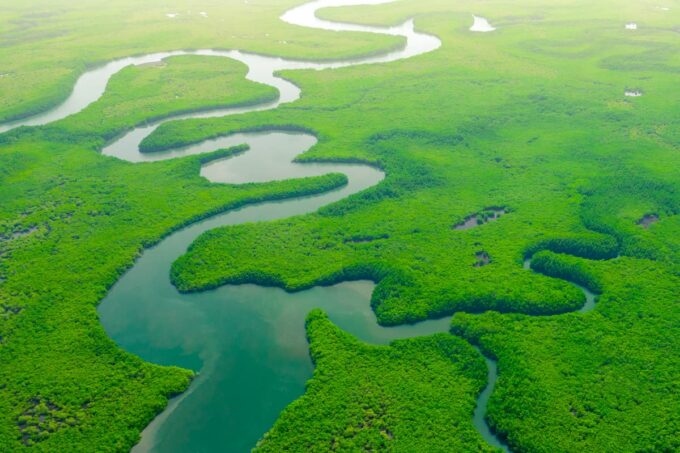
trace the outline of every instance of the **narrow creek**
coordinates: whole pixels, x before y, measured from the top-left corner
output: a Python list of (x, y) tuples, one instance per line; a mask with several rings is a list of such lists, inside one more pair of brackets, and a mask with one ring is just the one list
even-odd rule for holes
[[(323, 308), (337, 325), (367, 343), (386, 344), (393, 340), (448, 331), (450, 318), (422, 322), (418, 324), (386, 328), (379, 326), (369, 305), (374, 283), (365, 281), (351, 282), (289, 294), (282, 290), (251, 285), (228, 286), (196, 294), (179, 294), (169, 281), (169, 268), (200, 234), (218, 227), (286, 218), (316, 211), (321, 207), (378, 184), (385, 176), (380, 170), (364, 165), (291, 162), (317, 142), (313, 135), (275, 130), (253, 133), (240, 133), (165, 152), (141, 153), (138, 145), (163, 123), (174, 120), (216, 117), (273, 109), (300, 98), (300, 88), (275, 74), (280, 70), (328, 70), (364, 64), (390, 63), (436, 50), (441, 44), (438, 38), (415, 31), (413, 19), (394, 27), (377, 27), (325, 21), (316, 17), (316, 11), (324, 7), (389, 3), (394, 0), (316, 0), (287, 11), (280, 19), (295, 25), (334, 31), (377, 33), (404, 37), (404, 47), (380, 55), (329, 62), (296, 61), (233, 50), (180, 50), (119, 59), (85, 73), (78, 80), (69, 98), (56, 108), (30, 118), (0, 125), (0, 133), (19, 127), (47, 124), (83, 110), (102, 96), (111, 77), (127, 66), (157, 62), (172, 56), (192, 54), (236, 59), (249, 67), (247, 79), (275, 87), (280, 92), (278, 100), (251, 106), (182, 114), (137, 127), (104, 148), (102, 153), (133, 162), (152, 161), (203, 153), (240, 144), (250, 145), (248, 153), (204, 165), (200, 173), (214, 183), (262, 182), (342, 172), (349, 177), (347, 186), (322, 194), (283, 201), (261, 203), (226, 212), (177, 231), (156, 246), (145, 251), (132, 268), (116, 284), (98, 308), (106, 333), (121, 347), (153, 363), (185, 367), (201, 372), (188, 391), (171, 401), (167, 409), (152, 422), (133, 451), (183, 452), (188, 451), (249, 451), (287, 405), (301, 395), (313, 371), (304, 330), (304, 319), (311, 308)], [(473, 422), (489, 444), (510, 451), (490, 430), (485, 420), (487, 404), (497, 379), (496, 363), (488, 358), (489, 384), (479, 397)], [(594, 305), (594, 297), (585, 290), (588, 309)]]

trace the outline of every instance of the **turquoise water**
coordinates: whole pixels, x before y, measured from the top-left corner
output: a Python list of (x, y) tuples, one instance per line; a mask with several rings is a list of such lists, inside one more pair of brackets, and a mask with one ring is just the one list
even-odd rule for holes
[[(237, 157), (204, 165), (201, 174), (213, 182), (240, 183), (296, 178), (336, 172), (348, 175), (349, 185), (325, 194), (279, 202), (259, 204), (222, 214), (177, 232), (144, 253), (133, 268), (120, 279), (99, 307), (100, 319), (111, 338), (128, 351), (154, 363), (186, 367), (201, 372), (188, 391), (179, 397), (146, 429), (136, 451), (191, 452), (215, 451), (248, 452), (276, 419), (281, 410), (304, 392), (304, 385), (313, 373), (304, 331), (304, 319), (312, 308), (323, 308), (338, 326), (368, 343), (385, 344), (392, 340), (448, 331), (449, 319), (429, 321), (412, 326), (385, 328), (378, 326), (370, 306), (373, 282), (352, 282), (291, 294), (278, 289), (250, 285), (230, 286), (198, 294), (180, 295), (169, 282), (169, 267), (201, 233), (222, 226), (284, 218), (311, 212), (379, 183), (385, 177), (379, 170), (363, 165), (318, 164), (295, 164), (290, 161), (316, 143), (316, 138), (307, 134), (293, 134), (277, 131), (237, 134), (162, 153), (140, 154), (138, 144), (164, 122), (179, 119), (217, 117), (271, 109), (300, 98), (300, 88), (276, 75), (277, 71), (293, 69), (331, 70), (361, 64), (386, 63), (436, 50), (441, 43), (436, 37), (416, 32), (412, 19), (399, 26), (385, 28), (326, 22), (315, 17), (315, 10), (325, 6), (386, 3), (391, 0), (317, 0), (288, 11), (281, 19), (292, 24), (336, 31), (359, 31), (404, 37), (404, 48), (379, 55), (324, 63), (286, 60), (231, 50), (174, 51), (116, 60), (82, 75), (69, 98), (59, 107), (26, 120), (0, 125), (0, 133), (21, 126), (46, 124), (78, 112), (102, 96), (109, 78), (126, 66), (158, 61), (173, 55), (194, 54), (235, 59), (249, 65), (248, 79), (278, 88), (279, 100), (254, 106), (231, 108), (179, 115), (135, 128), (107, 146), (102, 153), (134, 162), (163, 160), (246, 143), (251, 150)], [(507, 450), (485, 423), (486, 406), (497, 379), (496, 364), (488, 359), (489, 385), (479, 398), (473, 421), (482, 436), (491, 444)], [(595, 296), (584, 290), (588, 301), (581, 312), (594, 308)]]
[(276, 177), (284, 179), (334, 172), (347, 174), (348, 186), (324, 194), (283, 201), (257, 204), (223, 214), (176, 232), (155, 247), (145, 251), (135, 265), (112, 289), (99, 308), (102, 323), (113, 340), (126, 350), (154, 363), (187, 367), (201, 373), (188, 392), (177, 399), (145, 432), (137, 450), (166, 452), (249, 451), (271, 426), (282, 409), (300, 395), (313, 370), (304, 331), (304, 318), (314, 308), (323, 308), (337, 325), (368, 343), (385, 344), (391, 340), (448, 331), (448, 319), (392, 328), (380, 328), (370, 307), (370, 299), (374, 286), (372, 282), (351, 282), (290, 294), (282, 290), (251, 285), (227, 286), (211, 291), (192, 294), (179, 294), (168, 279), (171, 265), (201, 233), (221, 226), (277, 219), (310, 212), (379, 183), (385, 177), (381, 171), (365, 165), (330, 164), (294, 164), (290, 160), (316, 143), (314, 136), (272, 131), (217, 139), (250, 144), (248, 153), (205, 166), (203, 172), (212, 180), (243, 178), (258, 180)]

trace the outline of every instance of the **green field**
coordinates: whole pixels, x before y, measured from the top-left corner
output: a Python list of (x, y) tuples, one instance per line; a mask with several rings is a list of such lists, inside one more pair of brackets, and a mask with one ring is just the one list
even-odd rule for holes
[[(282, 75), (303, 89), (302, 99), (274, 110), (224, 118), (177, 121), (164, 124), (143, 143), (149, 149), (162, 149), (269, 126), (313, 131), (320, 142), (300, 160), (364, 161), (381, 167), (388, 176), (378, 186), (310, 214), (279, 221), (222, 228), (205, 233), (171, 268), (171, 279), (181, 292), (199, 291), (230, 283), (259, 283), (294, 290), (365, 278), (377, 283), (371, 302), (380, 325), (395, 325), (454, 315), (450, 334), (399, 341), (389, 346), (367, 346), (338, 329), (318, 311), (308, 317), (307, 331), (316, 370), (305, 395), (289, 406), (258, 447), (264, 451), (488, 451), (471, 424), (474, 402), (485, 383), (484, 361), (470, 343), (498, 361), (499, 378), (487, 412), (490, 426), (516, 452), (668, 452), (680, 450), (680, 89), (680, 1), (487, 1), (402, 0), (392, 4), (323, 10), (323, 18), (388, 26), (416, 16), (416, 27), (442, 39), (440, 50), (405, 61), (327, 71), (287, 71)], [(227, 59), (187, 56), (168, 59), (164, 64), (127, 68), (112, 78), (104, 97), (80, 113), (47, 126), (14, 130), (0, 137), (0, 451), (129, 451), (144, 428), (193, 377), (192, 371), (149, 364), (117, 347), (101, 328), (95, 307), (143, 249), (192, 221), (245, 204), (321, 192), (344, 184), (340, 175), (239, 186), (211, 184), (199, 176), (201, 157), (132, 165), (100, 154), (103, 145), (138, 124), (182, 112), (274, 100), (275, 90), (245, 80), (246, 66)], [(399, 46), (399, 39), (364, 33), (328, 33), (285, 24), (277, 18), (297, 0), (229, 0), (200, 7), (189, 1), (133, 2), (128, 0), (72, 2), (32, 0), (26, 4), (0, 0), (0, 121), (28, 116), (66, 99), (79, 73), (100, 63), (130, 55), (177, 49), (239, 49), (308, 60), (364, 55)], [(493, 207), (507, 210), (498, 220), (460, 231), (454, 226)], [(566, 279), (600, 293), (595, 311), (580, 315), (584, 295)], [(486, 16), (498, 30), (487, 34), (470, 33), (471, 13)], [(536, 273), (522, 268), (523, 261), (533, 255)], [(649, 214), (659, 218), (647, 228), (638, 223)], [(642, 97), (624, 97), (625, 90), (640, 90)], [(629, 20), (638, 23), (637, 31), (623, 28)], [(490, 262), (478, 267), (480, 253)]]

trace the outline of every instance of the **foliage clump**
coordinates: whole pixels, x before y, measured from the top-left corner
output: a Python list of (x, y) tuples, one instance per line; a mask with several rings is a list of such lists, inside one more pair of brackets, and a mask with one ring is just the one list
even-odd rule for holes
[(594, 275), (583, 261), (572, 256), (568, 255), (557, 254), (547, 250), (538, 253), (533, 256), (531, 264), (532, 269), (543, 274), (548, 276), (565, 280), (578, 284), (594, 292), (598, 293), (602, 293), (602, 286), (598, 277)]
[(27, 446), (31, 446), (38, 442), (44, 441), (52, 434), (64, 427), (73, 427), (77, 425), (79, 420), (84, 416), (84, 408), (77, 410), (69, 408), (63, 408), (52, 402), (43, 398), (36, 397), (29, 402), (29, 407), (17, 418), (17, 425), (19, 429), (21, 441)]

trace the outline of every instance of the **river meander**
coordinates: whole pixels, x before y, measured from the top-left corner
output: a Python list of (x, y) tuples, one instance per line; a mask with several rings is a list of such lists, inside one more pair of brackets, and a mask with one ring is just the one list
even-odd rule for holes
[[(432, 320), (413, 325), (388, 328), (379, 327), (369, 304), (374, 284), (366, 281), (350, 282), (291, 294), (279, 289), (249, 285), (229, 286), (194, 294), (179, 294), (169, 281), (169, 268), (201, 233), (217, 227), (286, 218), (308, 213), (378, 184), (385, 176), (380, 170), (363, 164), (293, 163), (293, 159), (317, 143), (313, 135), (274, 130), (230, 135), (179, 149), (147, 154), (139, 152), (139, 144), (162, 124), (171, 120), (218, 117), (270, 109), (298, 100), (301, 89), (276, 74), (282, 70), (328, 70), (357, 65), (387, 63), (434, 51), (442, 44), (436, 37), (415, 31), (413, 19), (394, 27), (375, 27), (324, 21), (314, 15), (321, 7), (388, 3), (393, 0), (316, 0), (289, 10), (280, 19), (295, 25), (334, 31), (380, 33), (404, 38), (404, 47), (377, 55), (330, 62), (296, 61), (232, 50), (181, 50), (126, 58), (114, 61), (81, 75), (68, 99), (53, 109), (30, 118), (0, 125), (0, 133), (17, 127), (47, 124), (83, 110), (102, 96), (111, 77), (125, 67), (156, 62), (175, 55), (194, 54), (239, 60), (249, 66), (248, 79), (278, 88), (279, 100), (258, 105), (177, 115), (132, 129), (103, 149), (102, 153), (133, 162), (167, 159), (243, 144), (251, 147), (245, 154), (204, 164), (201, 175), (216, 183), (260, 182), (344, 172), (349, 184), (328, 193), (282, 201), (256, 204), (217, 215), (176, 232), (142, 254), (133, 267), (115, 285), (99, 307), (101, 322), (116, 344), (150, 362), (189, 368), (200, 373), (187, 392), (176, 398), (145, 431), (135, 451), (191, 452), (213, 451), (248, 452), (275, 421), (281, 410), (304, 392), (304, 386), (313, 371), (304, 330), (304, 319), (312, 308), (323, 308), (335, 324), (367, 343), (386, 344), (395, 339), (419, 336), (448, 331), (450, 319)], [(486, 405), (497, 376), (495, 363), (487, 359), (490, 384), (480, 397), (472, 422), (490, 444), (508, 450), (485, 425)], [(584, 309), (593, 308), (595, 298), (587, 293), (588, 301)]]

